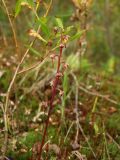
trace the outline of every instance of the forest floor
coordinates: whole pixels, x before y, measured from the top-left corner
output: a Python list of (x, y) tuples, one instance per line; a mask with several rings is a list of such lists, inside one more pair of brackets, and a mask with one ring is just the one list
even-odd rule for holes
[[(119, 5), (116, 5), (116, 1), (111, 0), (109, 10), (104, 3), (108, 4), (108, 1), (96, 1), (92, 8), (92, 1), (80, 1), (80, 3), (76, 0), (65, 1), (60, 0), (51, 2), (47, 0), (43, 1), (16, 1), (6, 1), (2, 0), (0, 3), (0, 159), (5, 147), (7, 148), (5, 160), (38, 160), (38, 156), (45, 126), (48, 116), (49, 106), (52, 94), (52, 86), (54, 82), (55, 75), (60, 76), (53, 103), (53, 109), (50, 116), (45, 143), (43, 147), (42, 154), (43, 160), (120, 160), (120, 85), (119, 56), (119, 26), (118, 20), (119, 18)], [(61, 62), (62, 66), (59, 75), (56, 74), (57, 62), (50, 61), (59, 56), (59, 47), (64, 44), (63, 56)], [(20, 66), (15, 78), (14, 77), (15, 72), (26, 50), (30, 50)], [(15, 45), (15, 35), (17, 38), (18, 48)], [(33, 45), (28, 45), (30, 41), (34, 41)], [(46, 54), (52, 52), (51, 57)], [(116, 49), (113, 55), (112, 48)], [(39, 27), (41, 32), (36, 32)], [(68, 41), (72, 37), (74, 41)], [(115, 40), (115, 45), (111, 43)], [(12, 78), (14, 82), (11, 86)], [(112, 56), (116, 54), (116, 57)], [(8, 134), (8, 137), (4, 135)], [(16, 35), (14, 33), (16, 30)]]
[[(50, 118), (50, 122), (47, 133), (46, 142), (46, 147), (44, 147), (43, 157), (52, 160), (56, 159), (65, 160), (69, 159), (71, 160), (75, 159), (102, 160), (120, 160), (120, 102), (119, 104), (120, 96), (120, 89), (119, 91), (120, 78), (117, 74), (105, 72), (104, 69), (100, 69), (91, 65), (83, 58), (81, 68), (77, 69), (69, 70), (64, 75), (63, 79), (59, 85), (59, 89), (63, 90), (65, 94), (62, 96), (58, 94), (55, 99), (54, 104), (54, 110)], [(51, 67), (48, 69), (44, 69), (51, 64), (47, 63), (44, 66), (31, 70), (19, 75), (18, 76), (11, 93), (8, 117), (9, 125), (9, 131), (7, 155), (8, 159), (21, 160), (26, 160), (30, 158), (32, 154), (36, 154), (36, 147), (40, 142), (43, 133), (45, 121), (47, 117), (48, 107), (46, 103), (51, 98), (51, 92), (50, 81), (53, 79), (55, 70)], [(4, 45), (0, 49), (0, 105), (2, 106), (5, 101), (6, 92), (16, 67), (18, 65), (19, 57), (14, 55), (15, 49), (12, 41), (10, 40), (6, 43), (11, 43), (10, 47)], [(0, 111), (0, 148), (2, 148), (4, 140), (4, 125), (2, 109)], [(38, 60), (28, 56), (28, 61), (21, 67), (32, 66), (29, 64), (35, 64), (32, 62), (37, 62)]]

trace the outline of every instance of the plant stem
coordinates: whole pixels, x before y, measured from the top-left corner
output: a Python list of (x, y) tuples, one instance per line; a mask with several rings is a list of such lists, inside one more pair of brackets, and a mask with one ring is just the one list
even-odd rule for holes
[(63, 46), (60, 46), (60, 50), (58, 58), (57, 70), (55, 78), (53, 85), (52, 92), (52, 96), (50, 102), (50, 104), (48, 105), (50, 105), (47, 118), (44, 131), (41, 144), (39, 154), (38, 160), (41, 160), (42, 149), (45, 142), (45, 138), (46, 136), (47, 130), (49, 123), (49, 119), (54, 106), (53, 105), (54, 99), (56, 94), (57, 84), (58, 86), (60, 75), (59, 77), (61, 62), (62, 54), (63, 50)]
[[(8, 138), (8, 114), (9, 100), (11, 91), (17, 76), (19, 72), (20, 67), (24, 61), (27, 56), (29, 52), (30, 48), (28, 48), (24, 54), (22, 58), (18, 64), (14, 74), (8, 88), (6, 95), (5, 103), (4, 108), (4, 124), (5, 128), (4, 135), (4, 142), (2, 148), (2, 159), (0, 160), (4, 160), (5, 155), (7, 150)], [(14, 37), (16, 43), (17, 42), (16, 40), (16, 36), (12, 23), (11, 19), (9, 19), (10, 23), (13, 33)], [(51, 0), (50, 5), (49, 5), (45, 14), (44, 17), (48, 17), (47, 16), (50, 10), (52, 4), (52, 0)], [(10, 18), (9, 15), (9, 13), (4, 0), (2, 0), (3, 3), (5, 7), (8, 17), (9, 18)], [(29, 45), (31, 48), (34, 44), (36, 40), (36, 38), (35, 37), (32, 41), (32, 43), (31, 41)], [(37, 33), (39, 33), (40, 29), (40, 25), (37, 30)]]
[(11, 19), (7, 6), (5, 0), (2, 0), (2, 2), (5, 8), (8, 18), (10, 24), (13, 34), (15, 45), (17, 49), (18, 47), (18, 45), (16, 33)]

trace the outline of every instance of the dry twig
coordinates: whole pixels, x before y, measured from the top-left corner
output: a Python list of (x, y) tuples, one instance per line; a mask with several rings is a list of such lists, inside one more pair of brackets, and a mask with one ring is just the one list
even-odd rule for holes
[(114, 100), (109, 98), (108, 95), (103, 95), (97, 92), (93, 92), (88, 90), (85, 88), (81, 86), (79, 86), (79, 89), (83, 91), (88, 94), (99, 97), (108, 101), (116, 105), (118, 105), (118, 102)]
[[(18, 65), (13, 76), (8, 88), (6, 95), (4, 110), (4, 118), (5, 130), (5, 134), (4, 143), (2, 149), (2, 160), (4, 160), (5, 155), (7, 150), (8, 136), (8, 119), (7, 121), (8, 117), (8, 113), (9, 99), (12, 87), (13, 87), (15, 81), (21, 65), (24, 61), (29, 52), (30, 48), (35, 44), (33, 43), (37, 40), (36, 39), (35, 37), (34, 40), (28, 45), (31, 46), (27, 49), (22, 58), (18, 64)], [(51, 5), (51, 2), (44, 16), (45, 17), (48, 15)], [(6, 11), (9, 17), (9, 13), (6, 5), (4, 1), (5, 0), (2, 0), (3, 3), (6, 9)], [(12, 26), (11, 20), (10, 18), (9, 20), (13, 31), (14, 31), (13, 24)], [(37, 32), (38, 34), (40, 30), (40, 26), (39, 25)], [(14, 34), (15, 37), (15, 32), (13, 32)]]

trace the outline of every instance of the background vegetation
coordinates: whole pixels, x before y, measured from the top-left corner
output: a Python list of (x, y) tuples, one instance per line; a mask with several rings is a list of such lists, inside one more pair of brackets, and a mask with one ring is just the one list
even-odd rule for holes
[[(52, 92), (51, 86), (55, 77), (57, 63), (54, 55), (59, 52), (61, 29), (68, 37), (63, 40), (66, 47), (63, 51), (63, 55), (61, 64), (64, 64), (63, 74), (57, 87), (57, 92), (53, 103), (54, 107), (50, 116), (48, 129), (42, 154), (43, 159), (48, 159), (52, 160), (56, 159), (65, 160), (85, 159), (92, 160), (120, 160), (120, 105), (119, 101), (120, 97), (120, 91), (119, 87), (120, 81), (120, 70), (119, 72), (120, 63), (119, 59), (120, 53), (120, 26), (119, 14), (120, 12), (120, 0), (96, 0), (92, 1), (72, 0), (52, 0), (34, 1), (29, 0), (24, 2), (12, 0), (8, 1), (1, 0), (0, 3), (0, 152), (0, 156), (4, 155), (4, 159), (25, 160), (31, 159), (33, 160), (38, 158), (41, 142), (49, 108), (48, 102), (50, 101)], [(20, 63), (27, 49), (28, 53), (22, 63)], [(18, 71), (14, 80), (16, 67)], [(36, 32), (40, 25), (40, 33)], [(31, 46), (31, 41), (34, 42)], [(11, 82), (13, 78), (14, 83)]]

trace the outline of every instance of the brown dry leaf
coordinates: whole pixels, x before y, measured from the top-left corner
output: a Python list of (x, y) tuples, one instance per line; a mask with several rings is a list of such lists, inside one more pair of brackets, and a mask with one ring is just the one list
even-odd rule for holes
[(29, 8), (29, 9), (33, 9), (32, 8), (27, 2), (23, 2), (22, 1), (21, 6), (25, 6)]
[(77, 8), (80, 8), (80, 1), (78, 0), (72, 0), (74, 4)]
[(44, 38), (40, 36), (41, 35), (37, 33), (34, 29), (30, 29), (28, 32), (29, 36), (31, 36), (37, 38), (45, 43), (47, 43), (47, 42)]
[(89, 7), (90, 7), (93, 1), (94, 0), (86, 0), (86, 6)]
[(81, 8), (81, 5), (86, 4), (87, 7), (89, 7), (92, 3), (93, 0), (72, 0), (74, 4), (77, 8)]
[(81, 147), (80, 146), (76, 141), (72, 143), (71, 144), (73, 150), (77, 150)]
[(48, 4), (44, 2), (43, 1), (43, 5), (46, 10), (48, 9)]
[(112, 114), (113, 113), (117, 112), (117, 109), (114, 107), (110, 107), (108, 111), (108, 112)]
[(0, 78), (4, 75), (5, 71), (0, 71)]
[(19, 152), (26, 153), (27, 153), (27, 150), (23, 148), (19, 150), (21, 151)]
[(25, 115), (30, 115), (32, 110), (31, 109), (27, 109), (26, 107), (25, 111)]
[(34, 154), (38, 154), (40, 151), (41, 143), (40, 142), (36, 142), (33, 146), (32, 151)]
[(81, 153), (77, 151), (73, 151), (72, 154), (75, 155), (76, 155), (76, 157), (80, 160), (87, 160), (86, 156), (81, 154)]
[(17, 145), (17, 139), (13, 138), (11, 141), (12, 147), (13, 149), (17, 149), (16, 143)]
[(49, 144), (49, 150), (52, 150), (56, 155), (60, 155), (60, 150), (59, 146), (58, 146), (55, 144)]

